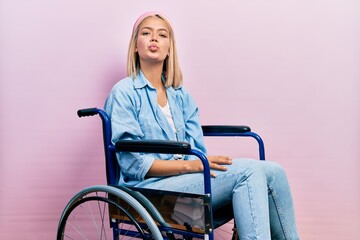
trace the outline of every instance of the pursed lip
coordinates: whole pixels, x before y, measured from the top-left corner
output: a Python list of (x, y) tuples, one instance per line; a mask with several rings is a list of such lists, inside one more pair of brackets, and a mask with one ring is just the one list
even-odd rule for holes
[(155, 51), (159, 49), (159, 48), (156, 44), (153, 44), (149, 45), (148, 49), (152, 51)]

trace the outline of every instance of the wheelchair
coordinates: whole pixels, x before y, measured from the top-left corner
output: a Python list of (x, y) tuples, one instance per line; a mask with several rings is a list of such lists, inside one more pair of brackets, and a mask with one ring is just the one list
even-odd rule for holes
[[(79, 117), (99, 115), (102, 121), (103, 138), (105, 157), (107, 185), (99, 185), (87, 187), (76, 194), (67, 204), (60, 218), (57, 231), (57, 240), (76, 239), (153, 239), (157, 240), (164, 239), (174, 240), (181, 239), (187, 240), (196, 239), (214, 239), (214, 232), (233, 219), (232, 205), (230, 204), (220, 209), (213, 209), (211, 203), (211, 181), (209, 164), (205, 155), (196, 149), (192, 149), (189, 143), (173, 141), (153, 140), (124, 140), (111, 144), (111, 126), (109, 117), (104, 110), (96, 108), (80, 109), (77, 113)], [(120, 170), (115, 153), (122, 152), (136, 152), (195, 155), (202, 161), (204, 168), (204, 194), (195, 194), (130, 187), (118, 186)], [(265, 160), (265, 153), (263, 140), (247, 126), (237, 126), (210, 125), (201, 127), (205, 136), (240, 137), (251, 137), (257, 141), (259, 148), (259, 160)], [(239, 239), (234, 226), (229, 238), (225, 238), (223, 233), (219, 232), (223, 239)]]

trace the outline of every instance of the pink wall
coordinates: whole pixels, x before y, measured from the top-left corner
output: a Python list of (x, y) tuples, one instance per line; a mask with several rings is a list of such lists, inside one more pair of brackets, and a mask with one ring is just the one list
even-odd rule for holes
[[(360, 3), (354, 0), (272, 1), (183, 1), (179, 4), (171, 1), (112, 1), (28, 1), (2, 0), (0, 4), (0, 176), (0, 239), (54, 239), (58, 219), (68, 199), (85, 186), (104, 183), (104, 173), (100, 123), (98, 119), (77, 119), (76, 110), (83, 107), (101, 107), (111, 86), (124, 76), (126, 52), (132, 25), (138, 15), (149, 10), (161, 10), (171, 18), (175, 28), (186, 86), (193, 94), (199, 104), (203, 123), (248, 124), (265, 139), (267, 150), (267, 157), (281, 163), (287, 170), (293, 191), (298, 223), (302, 239), (322, 239), (331, 240), (360, 239), (360, 177), (360, 154), (359, 150), (360, 134)], [(241, 140), (234, 144), (222, 144), (217, 148), (213, 139), (208, 139), (212, 152), (254, 157), (254, 142)]]

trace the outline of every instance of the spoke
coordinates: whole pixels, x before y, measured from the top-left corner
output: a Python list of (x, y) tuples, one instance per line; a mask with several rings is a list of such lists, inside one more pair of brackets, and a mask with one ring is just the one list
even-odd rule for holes
[(71, 217), (73, 221), (76, 225), (76, 226), (71, 223), (72, 222), (67, 221), (70, 226), (77, 232), (80, 233), (78, 234), (84, 238), (82, 239), (87, 239), (85, 235), (81, 233), (83, 232), (83, 231), (81, 227), (80, 223), (77, 218), (75, 214), (71, 214)]
[[(103, 206), (102, 207), (99, 200), (98, 203), (98, 207), (100, 214), (101, 220), (101, 224), (100, 239), (104, 239), (102, 237), (104, 236), (106, 240), (107, 238), (105, 230), (104, 219), (105, 219), (104, 215), (105, 217), (107, 203), (105, 202), (103, 202)], [(107, 199), (108, 195), (107, 192), (105, 196)], [(98, 196), (98, 193), (95, 194)]]
[(91, 205), (91, 201), (86, 204), (89, 211), (85, 211), (87, 216), (88, 216), (89, 219), (93, 224), (95, 228), (99, 235), (99, 227), (97, 223), (94, 215), (92, 209)]
[[(72, 215), (73, 220), (76, 222), (77, 227), (75, 227), (68, 219), (67, 224), (71, 226), (71, 228), (75, 230), (83, 239), (89, 239), (81, 232), (84, 232), (80, 229), (82, 228), (80, 227), (78, 222), (76, 216)], [(71, 236), (64, 235), (69, 239), (74, 239), (70, 237)]]
[[(126, 235), (131, 231), (138, 231), (136, 229), (136, 228), (132, 225), (126, 222), (125, 218), (124, 220), (123, 220), (118, 224), (119, 228), (120, 229), (124, 231), (124, 233), (120, 235), (122, 236), (122, 237), (118, 239), (122, 239), (125, 238), (126, 240), (130, 239), (134, 239), (138, 237), (139, 235), (140, 237), (140, 233), (139, 232), (136, 236), (130, 237)], [(126, 210), (130, 211), (130, 205), (128, 205)], [(137, 219), (136, 219), (137, 221), (139, 220)], [(135, 230), (133, 229), (135, 228)]]

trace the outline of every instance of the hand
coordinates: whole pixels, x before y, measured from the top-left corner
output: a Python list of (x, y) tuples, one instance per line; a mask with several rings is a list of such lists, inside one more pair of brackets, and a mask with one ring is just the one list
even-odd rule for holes
[[(228, 170), (227, 169), (224, 165), (230, 165), (232, 164), (232, 160), (230, 157), (226, 156), (209, 156), (207, 157), (210, 165), (210, 168), (213, 169), (224, 171)], [(210, 172), (210, 174), (212, 177), (216, 177), (216, 174), (212, 172)]]
[[(230, 157), (224, 156), (208, 156), (207, 158), (209, 162), (210, 169), (221, 170), (221, 171), (225, 171), (228, 169), (223, 165), (228, 165), (232, 164), (232, 160)], [(187, 171), (185, 172), (203, 172), (203, 165), (201, 161), (202, 160), (195, 160), (191, 161), (185, 161)], [(216, 175), (214, 172), (210, 172), (210, 174), (212, 177), (216, 177)]]

